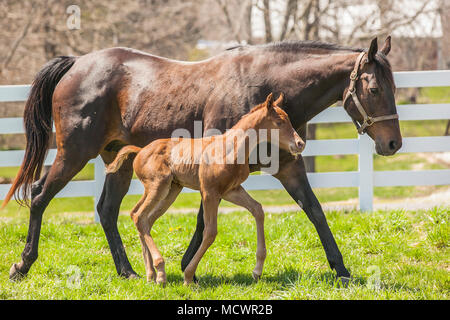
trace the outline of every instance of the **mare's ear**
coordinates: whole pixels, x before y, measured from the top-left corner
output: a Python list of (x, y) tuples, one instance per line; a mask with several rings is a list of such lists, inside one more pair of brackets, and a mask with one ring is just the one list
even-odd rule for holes
[(276, 105), (278, 107), (282, 107), (283, 105), (284, 98), (284, 94), (282, 93), (280, 93), (280, 95), (276, 101), (275, 100), (274, 105)]
[(384, 44), (380, 51), (385, 55), (387, 56), (391, 49), (391, 36), (388, 36), (386, 39)]
[(265, 102), (266, 108), (270, 109), (274, 106), (272, 106), (273, 102), (273, 95), (271, 92), (267, 97)]
[(368, 62), (372, 62), (375, 58), (375, 54), (377, 53), (378, 49), (377, 38), (375, 37), (371, 42), (368, 52)]

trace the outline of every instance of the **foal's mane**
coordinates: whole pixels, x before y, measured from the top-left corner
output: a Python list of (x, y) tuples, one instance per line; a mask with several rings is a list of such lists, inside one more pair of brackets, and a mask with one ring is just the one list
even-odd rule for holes
[[(257, 105), (253, 107), (245, 114), (241, 117), (239, 121), (240, 121), (250, 115), (264, 108), (266, 108), (266, 106), (265, 102), (262, 103)], [(276, 104), (275, 106), (277, 107), (284, 112), (284, 110), (278, 106)]]
[(263, 102), (251, 108), (246, 114), (242, 115), (238, 122), (232, 127), (236, 126), (246, 119), (251, 115), (260, 110), (264, 108), (266, 108), (265, 102)]

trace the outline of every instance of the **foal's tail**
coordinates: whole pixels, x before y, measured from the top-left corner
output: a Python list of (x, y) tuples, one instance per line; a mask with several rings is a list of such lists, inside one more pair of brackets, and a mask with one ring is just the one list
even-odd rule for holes
[(14, 194), (18, 204), (29, 206), (29, 199), (31, 184), (40, 178), (41, 171), (48, 148), (49, 150), (50, 139), (52, 135), (52, 99), (55, 88), (65, 73), (72, 67), (76, 60), (76, 57), (70, 56), (62, 56), (51, 60), (40, 70), (33, 81), (30, 93), (26, 102), (23, 116), (26, 140), (26, 146), (24, 158), (19, 171), (1, 207), (4, 208)]
[(113, 162), (106, 167), (106, 173), (114, 173), (118, 171), (122, 165), (124, 161), (128, 158), (129, 155), (134, 153), (138, 153), (142, 148), (133, 145), (129, 145), (124, 147), (118, 152), (118, 153), (116, 157)]

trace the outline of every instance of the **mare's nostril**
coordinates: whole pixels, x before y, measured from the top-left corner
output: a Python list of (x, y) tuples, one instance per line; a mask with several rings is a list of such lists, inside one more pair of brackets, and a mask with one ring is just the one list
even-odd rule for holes
[(391, 140), (393, 141), (390, 141), (389, 146), (390, 149), (392, 150), (396, 150), (397, 146), (397, 142), (395, 140)]

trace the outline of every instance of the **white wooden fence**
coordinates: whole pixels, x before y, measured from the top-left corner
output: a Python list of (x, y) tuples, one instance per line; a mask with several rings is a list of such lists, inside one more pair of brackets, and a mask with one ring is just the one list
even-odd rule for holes
[[(394, 171), (374, 171), (373, 166), (374, 142), (365, 134), (356, 139), (309, 140), (303, 155), (308, 156), (339, 155), (357, 154), (359, 158), (359, 170), (354, 172), (341, 172), (309, 173), (308, 177), (312, 187), (359, 187), (359, 202), (361, 211), (371, 211), (373, 207), (373, 186), (397, 186), (442, 185), (450, 184), (450, 170)], [(450, 86), (450, 70), (442, 71), (429, 71), (397, 72), (393, 74), (397, 88)], [(95, 173), (94, 180), (86, 181), (72, 181), (55, 197), (76, 197), (93, 196), (96, 205), (100, 197), (105, 177), (104, 166), (101, 157), (89, 161), (95, 165)], [(402, 105), (398, 106), (398, 113), (401, 121), (450, 119), (450, 103), (445, 104), (424, 104)], [(403, 138), (403, 145), (399, 152), (404, 153), (427, 152), (441, 152), (450, 151), (450, 136), (440, 136), (436, 137), (415, 137)], [(251, 175), (245, 182), (244, 186), (247, 190), (276, 189), (282, 189), (280, 182), (271, 175)], [(29, 85), (13, 85), (9, 86), (0, 86), (0, 102), (25, 101), (29, 92)], [(352, 122), (341, 106), (327, 109), (309, 122), (313, 123)], [(0, 134), (11, 134), (24, 133), (22, 118), (0, 118)], [(20, 166), (24, 155), (23, 149), (16, 151), (0, 151), (0, 167), (11, 167)], [(138, 180), (132, 180), (128, 194), (139, 194), (143, 193), (143, 188)], [(51, 149), (45, 161), (45, 165), (50, 165), (55, 160), (56, 149)], [(11, 185), (7, 184), (0, 184), (0, 200), (4, 199)], [(182, 192), (194, 192), (185, 187)]]

